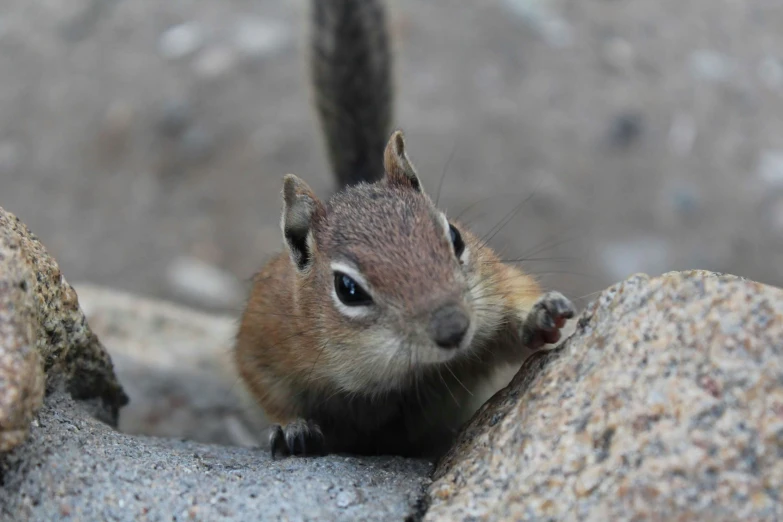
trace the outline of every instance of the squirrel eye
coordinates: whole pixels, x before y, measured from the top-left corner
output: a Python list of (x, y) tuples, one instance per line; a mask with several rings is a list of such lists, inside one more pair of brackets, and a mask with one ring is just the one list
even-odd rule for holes
[(335, 272), (335, 290), (337, 295), (341, 302), (347, 306), (365, 306), (372, 303), (372, 299), (367, 293), (354, 279), (343, 273), (339, 272)]
[(464, 242), (460, 233), (453, 225), (449, 224), (450, 238), (455, 251), (456, 257), (461, 257), (462, 253), (464, 252), (465, 246)]

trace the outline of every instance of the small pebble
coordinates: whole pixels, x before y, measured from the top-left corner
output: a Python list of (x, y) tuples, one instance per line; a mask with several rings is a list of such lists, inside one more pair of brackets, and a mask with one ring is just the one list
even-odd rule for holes
[(337, 494), (336, 501), (336, 505), (341, 508), (346, 508), (356, 503), (358, 499), (356, 493), (352, 491), (342, 491)]
[(692, 74), (697, 78), (708, 81), (723, 81), (729, 78), (733, 72), (734, 67), (730, 59), (724, 55), (714, 51), (708, 50), (700, 50), (692, 53), (690, 59), (690, 66)]
[(553, 47), (562, 48), (567, 47), (573, 44), (573, 30), (570, 24), (551, 10), (546, 4), (540, 0), (504, 0), (504, 4), (508, 7), (510, 11), (523, 19), (541, 35), (547, 43)]
[(189, 22), (173, 26), (169, 28), (161, 34), (158, 44), (159, 52), (164, 58), (173, 60), (183, 58), (194, 53), (203, 45), (205, 37), (203, 29), (196, 23)]
[(768, 56), (763, 59), (758, 68), (758, 74), (763, 83), (770, 89), (778, 89), (783, 87), (783, 61), (773, 56)]
[(783, 200), (778, 200), (769, 207), (767, 218), (769, 225), (773, 232), (779, 237), (783, 237)]
[(19, 147), (15, 143), (8, 141), (4, 142), (0, 142), (0, 174), (9, 174), (18, 166), (20, 157)]
[(606, 272), (614, 280), (621, 280), (635, 273), (640, 272), (651, 274), (662, 273), (670, 268), (671, 249), (667, 242), (662, 239), (650, 237), (609, 244), (601, 249), (602, 262)]
[(660, 222), (674, 228), (679, 228), (686, 224), (693, 224), (702, 214), (704, 206), (702, 192), (698, 185), (679, 180), (672, 183), (661, 192), (655, 208)]
[(116, 132), (124, 132), (130, 127), (134, 114), (133, 108), (129, 103), (122, 101), (114, 101), (109, 107), (106, 112), (105, 120), (107, 129), (110, 129)]
[(164, 101), (161, 107), (159, 119), (157, 123), (157, 127), (162, 134), (171, 137), (179, 136), (191, 123), (193, 118), (191, 105), (186, 101), (178, 99)]
[(182, 257), (172, 262), (167, 271), (167, 281), (170, 288), (184, 297), (210, 307), (233, 307), (241, 303), (244, 294), (242, 286), (234, 276), (215, 266), (203, 262), (197, 259), (188, 257)]
[(701, 208), (701, 199), (699, 191), (694, 186), (680, 186), (671, 191), (671, 199), (674, 212), (683, 218), (691, 218), (698, 214)]
[(779, 188), (783, 187), (783, 151), (777, 150), (762, 151), (757, 170), (757, 177), (763, 184), (770, 188)]
[(193, 65), (194, 71), (203, 78), (208, 79), (213, 79), (227, 75), (237, 64), (237, 55), (231, 48), (222, 46), (205, 49), (196, 59)]
[(201, 126), (195, 126), (186, 130), (182, 136), (180, 142), (181, 152), (184, 159), (190, 162), (197, 163), (205, 160), (211, 155), (214, 150), (215, 141), (213, 136), (208, 130)]
[(644, 124), (644, 118), (641, 113), (633, 112), (626, 112), (615, 117), (611, 124), (608, 137), (611, 145), (618, 148), (627, 148), (636, 142), (642, 134)]
[(605, 40), (603, 47), (603, 55), (604, 59), (609, 66), (618, 70), (626, 70), (630, 69), (634, 61), (634, 50), (628, 41), (622, 38), (616, 37)]
[(289, 41), (288, 35), (289, 31), (288, 27), (279, 22), (263, 19), (257, 19), (252, 18), (243, 20), (237, 25), (234, 35), (234, 43), (239, 52), (247, 56), (254, 57), (266, 56), (283, 48)]
[(673, 153), (680, 156), (686, 156), (692, 151), (696, 136), (696, 127), (692, 116), (688, 114), (678, 114), (674, 118), (669, 131), (669, 145)]

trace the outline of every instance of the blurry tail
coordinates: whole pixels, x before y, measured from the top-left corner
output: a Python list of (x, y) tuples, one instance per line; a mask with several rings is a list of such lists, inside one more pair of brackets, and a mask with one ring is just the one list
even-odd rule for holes
[(315, 103), (333, 173), (341, 188), (363, 181), (371, 182), (381, 178), (383, 171), (383, 152), (390, 133), (393, 105), (392, 78), (392, 60), (387, 29), (385, 8), (381, 0), (313, 0), (311, 18), (311, 50), (310, 65), (315, 94)]

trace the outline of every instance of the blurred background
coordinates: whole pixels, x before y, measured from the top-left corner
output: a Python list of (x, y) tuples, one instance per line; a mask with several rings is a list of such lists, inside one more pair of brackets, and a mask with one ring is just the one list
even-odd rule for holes
[[(396, 48), (397, 126), (405, 130), (410, 153), (430, 194), (439, 194), (440, 205), (487, 237), (509, 262), (517, 262), (551, 286), (579, 300), (637, 271), (655, 274), (675, 269), (698, 268), (728, 272), (783, 286), (783, 9), (779, 0), (485, 0), (391, 0), (390, 23)], [(0, 205), (22, 218), (60, 263), (66, 277), (234, 314), (241, 308), (248, 278), (281, 244), (279, 223), (281, 176), (290, 171), (304, 178), (325, 198), (333, 189), (310, 97), (306, 56), (307, 1), (301, 0), (4, 0), (0, 9)]]

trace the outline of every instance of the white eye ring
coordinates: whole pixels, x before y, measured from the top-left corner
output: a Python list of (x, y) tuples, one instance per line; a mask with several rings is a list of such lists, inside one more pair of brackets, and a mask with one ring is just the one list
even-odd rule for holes
[[(451, 229), (451, 225), (445, 213), (441, 212), (441, 222), (444, 229), (444, 233), (450, 245), (452, 244)], [(465, 245), (462, 253), (457, 257), (463, 265), (468, 262), (469, 256), (467, 245)]]
[[(334, 285), (332, 283), (331, 288), (331, 294), (333, 302), (338, 311), (345, 316), (354, 319), (366, 317), (370, 311), (371, 304), (355, 306), (348, 306), (342, 302), (337, 293)], [(337, 272), (347, 275), (365, 290), (370, 297), (373, 297), (366, 279), (362, 275), (355, 267), (345, 263), (336, 261), (329, 264), (333, 273)]]

